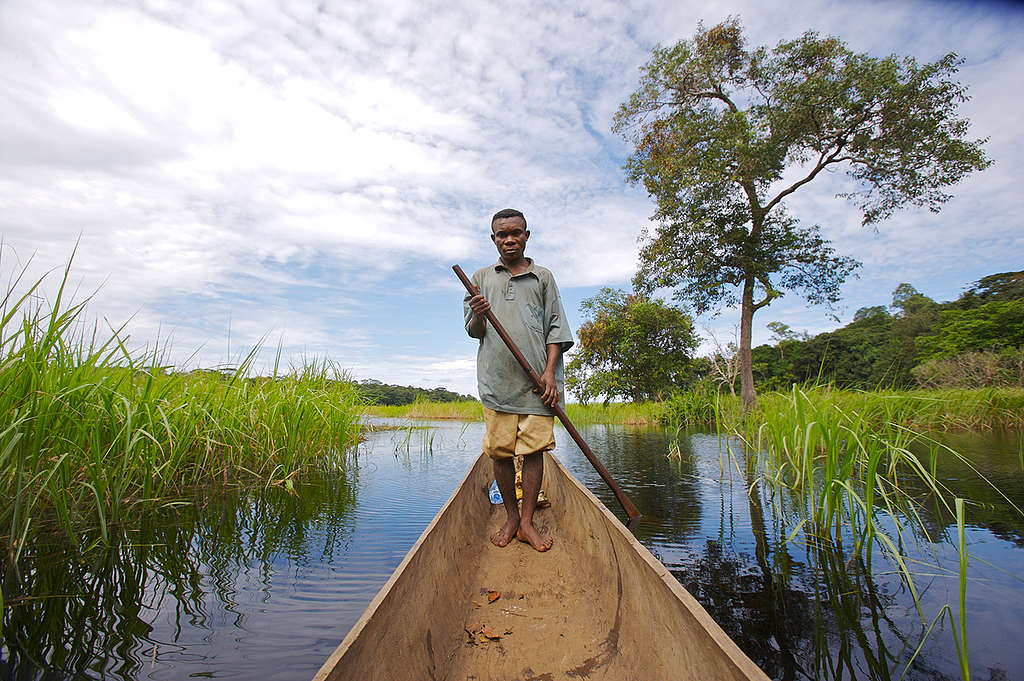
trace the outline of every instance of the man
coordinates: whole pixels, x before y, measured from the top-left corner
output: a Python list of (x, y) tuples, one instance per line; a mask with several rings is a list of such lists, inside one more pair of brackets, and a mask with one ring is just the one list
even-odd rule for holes
[[(492, 216), (490, 237), (500, 255), (498, 263), (475, 271), (472, 280), (481, 293), (464, 299), (465, 326), (469, 336), (479, 339), (477, 366), (479, 396), (483, 405), (486, 427), (482, 448), (493, 460), (494, 473), (507, 515), (505, 523), (490, 539), (497, 546), (504, 547), (514, 538), (527, 542), (539, 552), (551, 548), (552, 538), (543, 534), (532, 524), (543, 475), (543, 452), (554, 448), (552, 407), (559, 403), (564, 392), (562, 354), (573, 345), (572, 335), (567, 323), (557, 287), (551, 272), (525, 257), (525, 248), (530, 234), (525, 217), (519, 210), (505, 209)], [(543, 391), (535, 390), (531, 380), (496, 333), (488, 332), (485, 313), (491, 309), (539, 376)], [(516, 499), (514, 458), (517, 454), (523, 456), (522, 481), (523, 497), (521, 514)]]

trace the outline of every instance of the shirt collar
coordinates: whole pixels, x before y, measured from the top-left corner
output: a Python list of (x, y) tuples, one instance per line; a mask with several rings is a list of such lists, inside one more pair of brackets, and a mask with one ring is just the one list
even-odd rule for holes
[[(495, 263), (493, 267), (495, 272), (504, 271), (511, 271), (500, 260)], [(532, 273), (534, 269), (534, 263), (531, 257), (526, 257), (528, 264), (527, 268), (519, 274)]]

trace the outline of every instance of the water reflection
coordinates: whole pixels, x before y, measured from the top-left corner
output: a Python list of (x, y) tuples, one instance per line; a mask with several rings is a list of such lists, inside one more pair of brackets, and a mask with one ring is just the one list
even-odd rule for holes
[[(908, 477), (901, 480), (920, 502), (914, 509), (924, 521), (927, 534), (904, 534), (901, 543), (891, 521), (881, 520), (906, 555), (919, 592), (920, 613), (906, 585), (877, 545), (869, 556), (856, 549), (854, 536), (800, 523), (807, 500), (789, 490), (768, 488), (754, 477), (744, 449), (706, 433), (688, 432), (678, 462), (664, 457), (673, 437), (658, 430), (640, 434), (646, 445), (620, 447), (617, 443), (637, 438), (638, 432), (594, 428), (585, 434), (597, 453), (608, 451), (609, 471), (646, 514), (635, 532), (751, 658), (774, 679), (898, 679), (905, 671), (908, 679), (960, 678), (949, 619), (938, 620), (926, 638), (926, 631), (947, 603), (957, 610), (957, 553), (950, 541), (956, 522), (937, 500)], [(1024, 630), (1024, 615), (1009, 605), (1024, 596), (1024, 554), (1019, 541), (1024, 520), (1010, 504), (1022, 507), (1024, 491), (1018, 434), (991, 433), (944, 436), (939, 442), (970, 456), (971, 463), (1010, 498), (1005, 500), (965, 464), (940, 447), (934, 470), (953, 493), (973, 500), (967, 511), (970, 563), (968, 594), (968, 656), (975, 679), (1016, 678), (1024, 673), (1024, 655), (1016, 641)], [(616, 501), (583, 462), (576, 459), (569, 467), (613, 510)], [(922, 445), (921, 456), (927, 457), (930, 448)]]
[[(356, 502), (357, 481), (342, 474), (310, 481), (293, 494), (280, 487), (254, 491), (238, 491), (142, 514), (137, 524), (114, 531), (110, 545), (80, 552), (57, 536), (34, 536), (17, 567), (4, 563), (4, 641), (0, 672), (4, 679), (92, 678), (179, 678), (197, 664), (216, 659), (218, 676), (253, 652), (226, 642), (257, 638), (261, 655), (288, 654), (288, 645), (306, 646), (311, 632), (302, 621), (304, 598), (326, 597), (330, 591), (317, 584), (323, 566), (333, 566), (344, 556)], [(294, 588), (282, 594), (279, 585), (290, 582)], [(299, 585), (312, 586), (309, 593), (301, 593)]]
[[(105, 548), (81, 553), (52, 538), (36, 537), (18, 568), (4, 564), (4, 643), (0, 653), (0, 679), (240, 677), (308, 679), (350, 627), (455, 486), (479, 451), (482, 426), (450, 422), (373, 433), (344, 475), (305, 481), (294, 496), (281, 488), (221, 494), (190, 505), (144, 514)], [(615, 479), (646, 515), (634, 532), (754, 660), (774, 679), (899, 679), (941, 606), (956, 603), (956, 551), (947, 539), (955, 525), (943, 506), (919, 489), (927, 533), (904, 542), (920, 593), (921, 614), (897, 573), (877, 549), (870, 557), (855, 549), (853, 537), (800, 524), (801, 497), (762, 485), (753, 474), (743, 451), (712, 434), (631, 427), (586, 426), (581, 432)], [(967, 512), (971, 565), (968, 592), (968, 641), (972, 675), (979, 680), (1024, 676), (1024, 648), (1015, 643), (1024, 629), (1024, 614), (1012, 606), (1024, 593), (1024, 520), (959, 460), (922, 444), (922, 462), (936, 451), (935, 470), (954, 493), (974, 499)], [(951, 436), (946, 444), (971, 455), (972, 464), (1022, 507), (1024, 496), (1017, 435)], [(905, 676), (911, 679), (960, 678), (948, 621), (937, 622)], [(565, 432), (557, 428), (558, 454), (569, 469), (621, 516), (613, 496)], [(665, 456), (676, 444), (679, 457)]]

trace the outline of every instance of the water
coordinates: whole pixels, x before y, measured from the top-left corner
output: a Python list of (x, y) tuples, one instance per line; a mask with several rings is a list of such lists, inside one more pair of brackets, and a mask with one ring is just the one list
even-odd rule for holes
[[(5, 564), (4, 644), (0, 652), (1, 679), (53, 679), (310, 678), (346, 633), (478, 455), (482, 424), (435, 422), (428, 428), (373, 432), (343, 475), (304, 481), (293, 495), (281, 487), (238, 491), (148, 513), (116, 535), (111, 545), (80, 555), (61, 542), (36, 537), (16, 570)], [(890, 563), (876, 550), (870, 568), (846, 546), (819, 549), (788, 510), (800, 502), (751, 483), (743, 463), (724, 452), (715, 434), (681, 433), (679, 458), (666, 457), (676, 435), (659, 430), (590, 425), (580, 430), (611, 474), (646, 515), (634, 532), (771, 678), (899, 678), (932, 621), (948, 602), (957, 616), (955, 523), (943, 509), (927, 499), (920, 511), (929, 536), (905, 537), (920, 594), (921, 614)], [(1024, 612), (1016, 606), (1024, 593), (1024, 520), (963, 465), (941, 457), (936, 471), (956, 493), (976, 500), (967, 508), (969, 554), (968, 633), (971, 674), (976, 679), (1024, 679)], [(950, 440), (1019, 506), (1024, 507), (1024, 486), (1017, 435), (961, 435)], [(949, 616), (936, 623), (906, 675), (911, 679), (960, 678)], [(572, 472), (623, 518), (611, 494), (563, 430), (556, 427), (557, 454)]]

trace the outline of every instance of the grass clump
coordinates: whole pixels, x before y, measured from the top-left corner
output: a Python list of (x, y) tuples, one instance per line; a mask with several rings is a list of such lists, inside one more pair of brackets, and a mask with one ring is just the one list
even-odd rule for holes
[[(1015, 387), (905, 391), (887, 390), (870, 391), (837, 389), (830, 386), (809, 386), (798, 390), (803, 407), (856, 415), (865, 428), (880, 431), (891, 429), (894, 425), (921, 430), (988, 430), (1000, 428), (1024, 428), (1024, 389)], [(696, 425), (715, 425), (724, 430), (745, 430), (791, 418), (796, 409), (791, 393), (775, 391), (759, 394), (757, 409), (745, 414), (738, 396), (706, 390), (695, 390), (674, 395), (663, 402), (662, 424), (674, 428)]]
[(366, 413), (371, 416), (410, 419), (483, 421), (483, 413), (481, 404), (474, 400), (452, 401), (440, 402), (418, 399), (411, 403), (404, 405), (371, 405), (366, 408)]
[[(571, 421), (578, 424), (597, 423), (632, 425), (651, 425), (661, 422), (664, 412), (663, 403), (653, 402), (644, 403), (570, 404), (565, 405), (565, 410)], [(453, 401), (439, 402), (423, 400), (417, 400), (410, 404), (402, 405), (370, 405), (365, 412), (370, 416), (410, 419), (483, 421), (483, 413), (481, 403), (476, 401)]]
[(641, 426), (658, 424), (662, 421), (665, 409), (662, 402), (641, 402), (619, 403), (605, 403), (575, 404), (571, 403), (566, 405), (566, 412), (571, 421), (576, 424), (596, 423)]
[(252, 354), (232, 371), (173, 373), (161, 366), (158, 348), (141, 354), (130, 352), (116, 329), (105, 337), (83, 324), (84, 303), (68, 304), (64, 296), (69, 264), (52, 305), (44, 306), (36, 296), (42, 279), (19, 298), (9, 291), (3, 300), (0, 333), (0, 494), (7, 502), (0, 507), (0, 534), (6, 530), (12, 559), (16, 560), (31, 525), (54, 521), (73, 538), (83, 522), (98, 526), (105, 541), (108, 526), (124, 518), (138, 503), (164, 503), (187, 488), (213, 480), (221, 482), (240, 480), (287, 481), (307, 467), (337, 464), (344, 451), (359, 438), (361, 403), (348, 377), (330, 362), (314, 362), (267, 378), (249, 375)]
[(909, 393), (835, 391), (821, 388), (794, 389), (788, 394), (763, 395), (758, 410), (730, 423), (728, 431), (743, 443), (750, 454), (747, 458), (748, 471), (753, 472), (779, 496), (789, 498), (802, 520), (790, 535), (791, 539), (801, 526), (809, 540), (832, 548), (852, 545), (852, 555), (865, 562), (870, 573), (873, 554), (881, 552), (899, 573), (926, 625), (914, 572), (902, 548), (919, 537), (931, 537), (934, 531), (920, 510), (924, 499), (929, 499), (957, 522), (958, 573), (960, 590), (959, 621), (953, 619), (952, 608), (945, 606), (928, 628), (928, 632), (944, 614), (949, 616), (963, 679), (969, 678), (967, 670), (965, 598), (968, 558), (964, 529), (964, 500), (951, 492), (935, 474), (938, 457), (954, 459), (1001, 496), (1016, 515), (1024, 515), (1022, 509), (997, 488), (968, 458), (928, 434), (928, 429), (993, 427), (998, 424), (1019, 423), (1021, 394), (1013, 389)]

